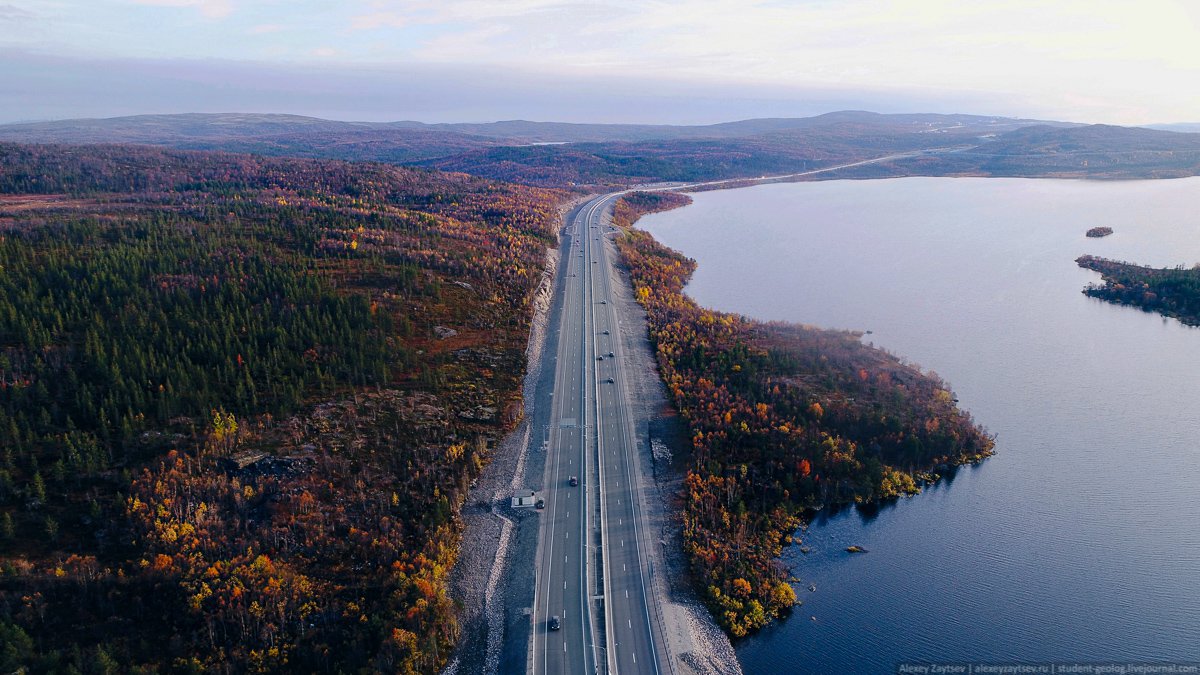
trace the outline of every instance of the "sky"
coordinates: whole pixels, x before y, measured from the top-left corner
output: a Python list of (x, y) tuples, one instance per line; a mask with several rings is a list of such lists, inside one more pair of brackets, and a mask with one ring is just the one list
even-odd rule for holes
[(805, 116), (846, 108), (883, 112), (952, 112), (1122, 124), (1200, 121), (1200, 0), (28, 0), (0, 0), (0, 122), (174, 112), (283, 112), (339, 119), (380, 121), (473, 122), (514, 119), (590, 122), (707, 123), (754, 117)]

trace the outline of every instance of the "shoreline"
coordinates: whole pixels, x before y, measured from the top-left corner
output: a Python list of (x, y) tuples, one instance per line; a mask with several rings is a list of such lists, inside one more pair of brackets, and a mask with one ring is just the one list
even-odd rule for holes
[[(781, 542), (744, 556), (739, 549), (736, 566), (720, 562), (731, 559), (730, 543), (758, 537), (771, 542), (795, 539), (794, 530), (805, 521), (797, 511), (823, 504), (881, 500), (920, 492), (931, 462), (958, 464), (977, 461), (992, 454), (993, 439), (958, 407), (948, 384), (897, 357), (860, 341), (860, 334), (780, 322), (765, 322), (704, 308), (684, 293), (697, 262), (659, 243), (635, 224), (645, 214), (681, 207), (692, 200), (676, 191), (633, 194), (624, 206), (621, 248), (634, 275), (639, 300), (647, 309), (665, 376), (671, 384), (675, 407), (686, 413), (696, 461), (688, 474), (688, 502), (681, 508), (687, 517), (688, 548), (703, 554), (689, 556), (690, 572), (713, 583), (696, 591), (731, 636), (745, 637), (790, 614), (797, 601), (792, 577), (780, 571)], [(770, 518), (748, 522), (742, 495), (752, 494)], [(902, 432), (873, 423), (879, 407), (886, 405)], [(911, 433), (922, 456), (908, 456), (895, 438)], [(818, 384), (796, 373), (822, 372)], [(873, 455), (858, 450), (882, 442)], [(954, 432), (935, 435), (942, 427)], [(740, 475), (729, 470), (740, 465)]]

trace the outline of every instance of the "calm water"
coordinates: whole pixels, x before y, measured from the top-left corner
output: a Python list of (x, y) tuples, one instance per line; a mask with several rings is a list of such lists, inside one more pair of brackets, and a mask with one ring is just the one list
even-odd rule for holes
[[(763, 318), (874, 331), (863, 338), (945, 376), (973, 416), (998, 436), (997, 456), (916, 497), (883, 506), (875, 512), (852, 509), (823, 516), (804, 533), (809, 555), (792, 546), (784, 555), (805, 585), (797, 594), (805, 601), (791, 619), (738, 646), (747, 673), (882, 673), (901, 660), (1200, 660), (1200, 330), (1149, 314), (1088, 299), (1079, 290), (1099, 275), (1078, 268), (1072, 259), (1086, 253), (1164, 266), (1200, 262), (1200, 179), (1106, 183), (1044, 180), (914, 178), (773, 185), (695, 195), (694, 206), (645, 218), (639, 225), (701, 263), (688, 292), (704, 305)], [(1110, 225), (1117, 233), (1099, 241), (1082, 236), (1094, 225)], [(871, 552), (855, 556), (843, 551), (852, 543)]]

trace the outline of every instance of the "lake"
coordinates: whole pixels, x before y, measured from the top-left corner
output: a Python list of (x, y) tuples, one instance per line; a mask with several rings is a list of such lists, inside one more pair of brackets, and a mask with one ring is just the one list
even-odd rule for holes
[[(1152, 314), (1087, 298), (1080, 291), (1100, 275), (1078, 268), (1073, 260), (1084, 253), (1165, 267), (1200, 262), (1200, 179), (1112, 182), (956, 178), (909, 178), (779, 184), (695, 194), (693, 206), (643, 218), (638, 225), (700, 263), (687, 292), (703, 305), (759, 318), (873, 331), (862, 338), (941, 375), (952, 385), (965, 409), (997, 436), (996, 456), (912, 497), (873, 508), (822, 513), (802, 535), (810, 553), (789, 547), (783, 556), (803, 583), (796, 591), (804, 603), (791, 617), (737, 646), (746, 673), (885, 673), (902, 661), (1200, 661), (1200, 330)], [(1104, 239), (1085, 239), (1087, 228), (1110, 225), (1116, 233)], [(847, 554), (850, 544), (863, 545), (869, 554)]]

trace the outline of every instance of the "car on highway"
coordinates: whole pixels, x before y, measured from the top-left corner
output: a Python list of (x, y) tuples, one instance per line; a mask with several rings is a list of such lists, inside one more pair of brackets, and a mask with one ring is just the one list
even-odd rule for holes
[(611, 358), (615, 357), (615, 356), (614, 352), (610, 351), (607, 356)]
[(597, 361), (602, 361), (604, 360), (604, 356), (602, 355), (598, 356), (597, 357)]
[(578, 486), (579, 482), (578, 478), (573, 475), (569, 477), (569, 485), (573, 487)]
[(603, 330), (603, 335), (610, 335), (610, 331), (609, 330), (605, 330), (604, 332)]
[(610, 377), (606, 379), (607, 384), (608, 383), (613, 383), (615, 382), (614, 378)]
[(600, 304), (605, 305), (607, 304), (607, 302), (606, 300), (602, 300), (601, 299)]
[(558, 631), (561, 627), (561, 623), (559, 618), (556, 614), (550, 618), (548, 626), (550, 631)]

